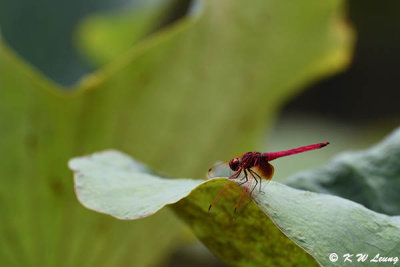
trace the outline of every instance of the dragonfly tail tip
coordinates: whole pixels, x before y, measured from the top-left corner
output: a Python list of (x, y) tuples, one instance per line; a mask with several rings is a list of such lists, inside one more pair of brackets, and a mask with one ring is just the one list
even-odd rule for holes
[(325, 142), (320, 144), (322, 145), (320, 146), (321, 148), (326, 146), (330, 144), (330, 142)]

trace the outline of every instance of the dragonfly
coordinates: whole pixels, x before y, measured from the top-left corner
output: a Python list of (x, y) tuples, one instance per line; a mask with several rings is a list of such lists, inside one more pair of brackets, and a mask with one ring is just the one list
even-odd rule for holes
[[(236, 204), (234, 212), (236, 214), (237, 209), (241, 200), (246, 193), (251, 197), (254, 190), (259, 183), (261, 193), (261, 181), (263, 180), (270, 181), (274, 173), (274, 167), (268, 162), (279, 158), (317, 149), (327, 146), (329, 142), (320, 143), (304, 146), (284, 151), (263, 153), (257, 152), (249, 152), (239, 155), (228, 161), (218, 163), (208, 170), (208, 178), (221, 177), (229, 176), (228, 180), (238, 180), (238, 184), (241, 185), (246, 184)], [(208, 214), (210, 211), (215, 202), (225, 190), (226, 190), (234, 183), (227, 183), (215, 197), (208, 208)], [(250, 191), (250, 184), (254, 178), (255, 184)]]

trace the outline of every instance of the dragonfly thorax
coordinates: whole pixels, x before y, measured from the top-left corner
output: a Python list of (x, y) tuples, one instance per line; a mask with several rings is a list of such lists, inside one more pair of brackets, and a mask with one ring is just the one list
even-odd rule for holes
[(264, 159), (261, 153), (257, 152), (248, 152), (244, 154), (240, 162), (240, 167), (243, 169), (249, 169), (253, 167), (257, 166), (263, 162), (264, 160)]

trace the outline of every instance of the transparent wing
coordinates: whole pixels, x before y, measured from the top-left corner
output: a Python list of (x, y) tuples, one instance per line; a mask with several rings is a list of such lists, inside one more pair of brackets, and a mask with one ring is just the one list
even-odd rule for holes
[(227, 178), (234, 174), (234, 171), (231, 170), (229, 166), (229, 161), (224, 161), (226, 162), (217, 162), (213, 167), (209, 169), (208, 174), (207, 173), (208, 178), (223, 177), (227, 177)]
[[(209, 169), (208, 174), (208, 178), (221, 177), (226, 177), (228, 178), (232, 176), (232, 175), (236, 173), (230, 169), (229, 164), (230, 161), (227, 161), (223, 162), (217, 162), (213, 167)], [(241, 173), (235, 178), (240, 180), (240, 179), (244, 178), (244, 175), (242, 171)], [(238, 159), (241, 160), (244, 154), (243, 153), (233, 157)]]

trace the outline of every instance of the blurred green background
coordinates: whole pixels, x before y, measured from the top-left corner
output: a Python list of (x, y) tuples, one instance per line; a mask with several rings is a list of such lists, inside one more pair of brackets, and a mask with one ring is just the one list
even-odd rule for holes
[[(185, 44), (179, 34), (187, 30), (207, 7), (207, 2), (199, 1), (158, 0), (146, 1), (130, 0), (108, 1), (23, 1), (0, 0), (0, 25), (2, 41), (8, 46), (2, 50), (0, 77), (1, 147), (3, 160), (1, 206), (6, 222), (2, 223), (0, 245), (5, 266), (64, 264), (70, 266), (113, 266), (127, 262), (135, 266), (151, 266), (224, 265), (199, 244), (186, 227), (167, 211), (139, 222), (116, 222), (111, 218), (80, 208), (72, 192), (72, 176), (65, 168), (69, 157), (111, 147), (130, 152), (154, 168), (171, 175), (200, 177), (213, 161), (226, 159), (233, 153), (251, 149), (274, 151), (328, 140), (333, 144), (324, 152), (283, 159), (276, 163), (274, 179), (281, 180), (300, 170), (320, 166), (340, 151), (365, 148), (376, 142), (398, 125), (400, 114), (397, 70), (399, 59), (400, 29), (396, 12), (400, 4), (394, 1), (350, 1), (345, 4), (346, 23), (354, 28), (356, 35), (355, 47), (350, 65), (345, 69), (346, 60), (332, 68), (305, 74), (280, 88), (281, 77), (274, 83), (264, 82), (276, 90), (264, 104), (273, 106), (266, 115), (258, 91), (235, 89), (236, 75), (244, 70), (256, 81), (263, 81), (262, 63), (242, 62), (238, 51), (256, 51), (245, 60), (257, 60), (258, 46), (272, 49), (281, 36), (277, 30), (267, 42), (258, 36), (271, 33), (266, 25), (274, 23), (274, 14), (246, 14), (238, 18), (238, 24), (223, 23), (224, 18), (238, 10), (216, 5), (209, 25), (222, 31), (212, 36), (201, 27)], [(152, 82), (156, 75), (176, 80), (177, 87), (191, 85), (192, 80), (204, 81), (197, 90), (208, 87), (205, 97), (196, 91), (181, 95), (179, 90), (161, 93), (172, 105), (154, 103), (154, 108), (149, 107), (152, 97), (161, 94), (154, 90), (164, 84)], [(214, 68), (225, 76), (227, 88), (219, 89), (223, 83), (215, 82), (206, 69), (208, 62), (201, 53), (189, 63), (190, 47), (209, 52), (211, 58), (226, 55), (229, 60), (225, 66), (243, 64), (240, 70)], [(230, 38), (242, 30), (252, 29), (236, 50), (223, 50), (229, 43), (221, 43), (220, 50), (206, 46), (219, 38), (239, 42)], [(130, 48), (137, 47), (137, 51), (144, 51), (176, 37), (180, 46), (168, 47), (164, 51), (179, 51), (166, 58), (158, 57), (164, 50), (139, 56)], [(84, 100), (64, 101), (64, 95), (47, 96), (43, 91), (57, 89), (71, 92), (77, 83), (78, 90), (84, 90)], [(128, 58), (138, 58), (131, 68), (121, 74), (122, 79), (108, 78), (128, 63)], [(21, 80), (19, 73), (31, 72), (14, 53), (40, 72)], [(136, 93), (124, 93), (121, 80), (127, 80)], [(202, 100), (204, 107), (191, 105), (186, 98)], [(241, 110), (251, 106), (254, 101), (254, 118)], [(264, 83), (255, 85), (247, 81), (246, 87), (263, 89)], [(44, 177), (47, 183), (36, 188), (37, 180)], [(199, 121), (190, 129), (183, 128), (194, 119)], [(31, 93), (30, 87), (46, 88), (38, 93)], [(199, 133), (199, 140), (186, 140), (184, 136), (194, 136)], [(217, 119), (195, 117), (202, 112)], [(154, 139), (146, 140), (146, 130), (154, 134)], [(332, 46), (341, 46), (341, 42), (332, 39)], [(20, 141), (14, 129), (24, 133)], [(194, 159), (191, 163), (184, 160), (192, 154)], [(222, 20), (221, 25), (210, 25), (218, 19)], [(330, 2), (332, 10), (336, 10), (335, 0)], [(310, 49), (320, 44), (309, 42)], [(41, 248), (54, 245), (48, 252)], [(66, 93), (66, 98), (74, 97), (74, 93)], [(168, 66), (180, 69), (174, 73)], [(149, 121), (139, 124), (141, 117)], [(238, 11), (255, 12), (250, 8)], [(25, 137), (26, 132), (33, 132), (32, 136)], [(127, 247), (135, 251), (130, 256)], [(206, 102), (212, 103), (213, 113)], [(175, 62), (184, 62), (178, 68)], [(277, 7), (269, 3), (272, 11)], [(130, 98), (138, 102), (127, 103)], [(287, 51), (288, 59), (293, 51)], [(82, 225), (75, 223), (78, 217)], [(121, 94), (107, 93), (112, 90)]]

